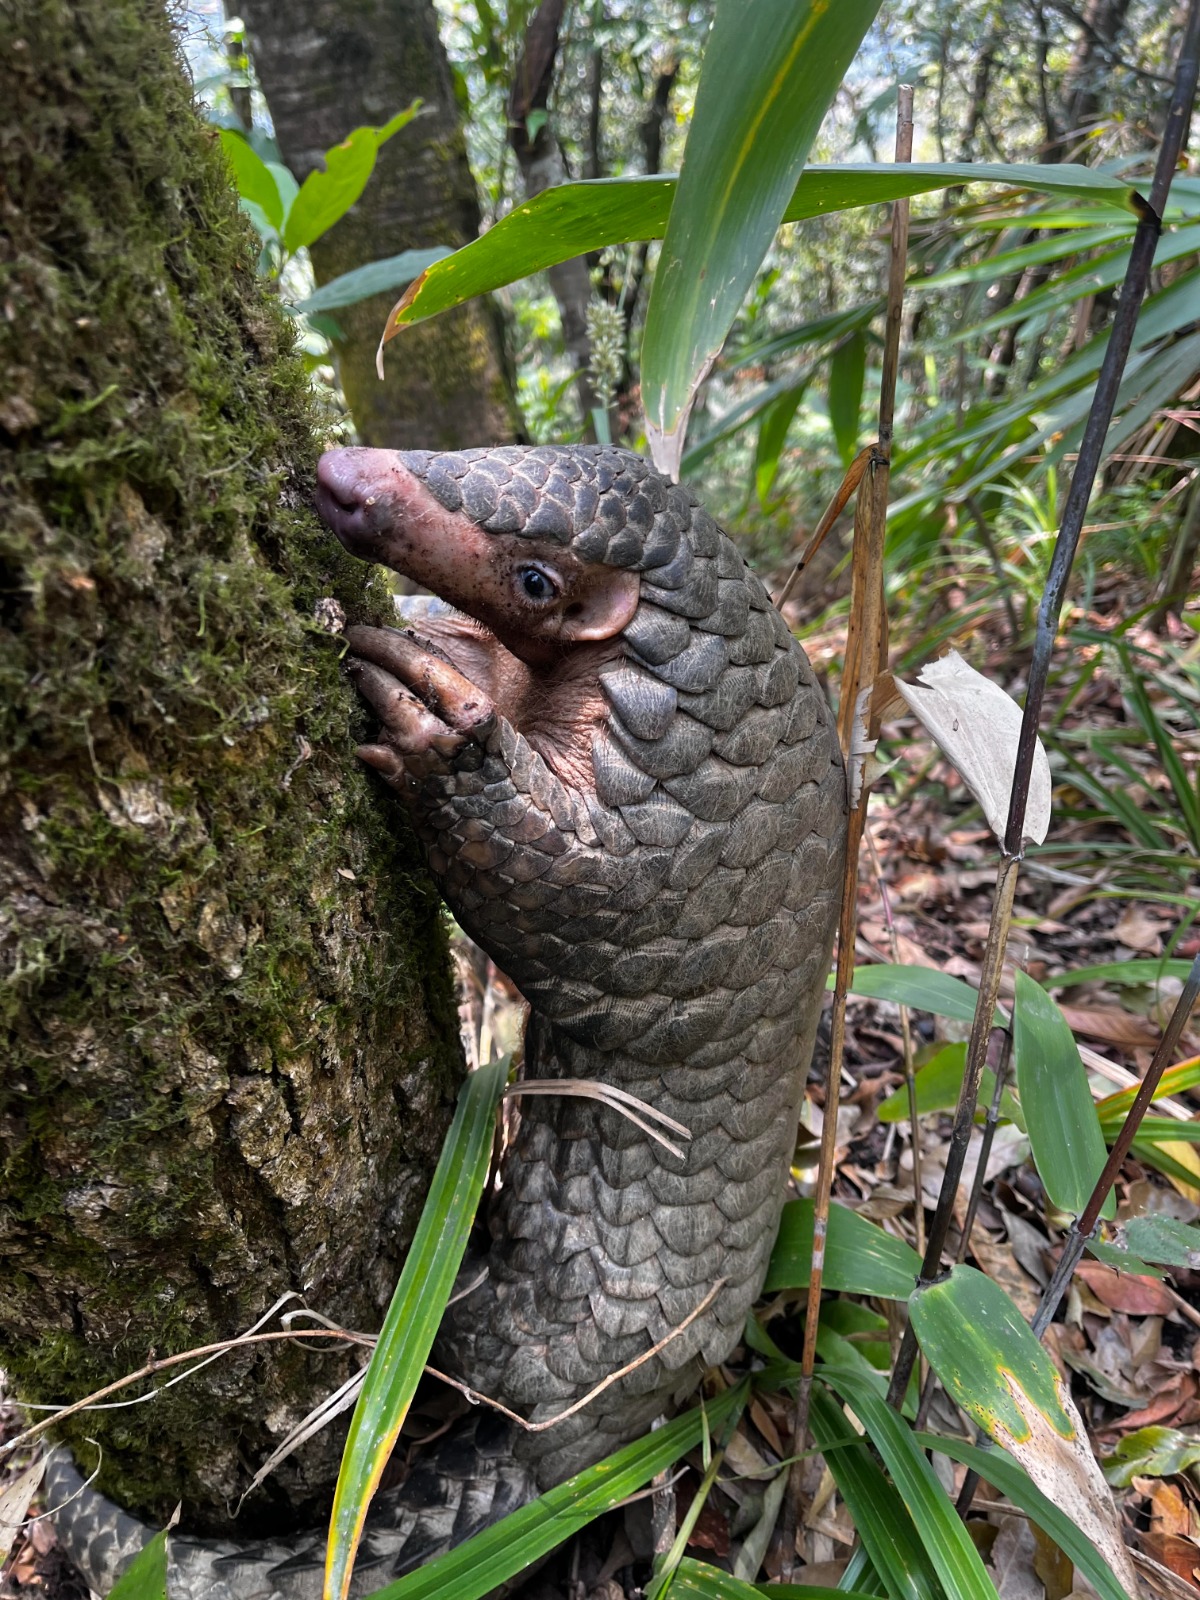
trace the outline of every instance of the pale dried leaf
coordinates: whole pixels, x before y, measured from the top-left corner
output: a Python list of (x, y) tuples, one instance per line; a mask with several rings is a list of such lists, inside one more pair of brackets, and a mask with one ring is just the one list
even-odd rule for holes
[[(967, 664), (955, 650), (922, 668), (915, 686), (896, 679), (896, 689), (962, 778), (982, 808), (987, 822), (998, 839), (1004, 840), (1022, 713), (1016, 703), (999, 687)], [(1048, 830), (1051, 811), (1051, 777), (1046, 752), (1038, 740), (1034, 755), (1023, 839), (1041, 844)]]
[(7, 1559), (17, 1534), (25, 1520), (30, 1502), (42, 1478), (45, 1462), (40, 1457), (12, 1481), (0, 1487), (0, 1566)]

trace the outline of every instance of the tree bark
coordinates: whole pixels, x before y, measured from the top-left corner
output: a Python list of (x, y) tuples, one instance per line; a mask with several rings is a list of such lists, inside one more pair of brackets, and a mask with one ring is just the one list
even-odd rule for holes
[[(10, 0), (0, 11), (4, 231), (0, 237), (0, 862), (0, 1314), (0, 1360), (23, 1399), (65, 1403), (159, 1357), (239, 1333), (286, 1291), (354, 1329), (379, 1326), (447, 1120), (460, 1061), (438, 906), (395, 809), (350, 754), (365, 728), (325, 625), (337, 598), (352, 617), (388, 615), (391, 596), (374, 571), (346, 556), (308, 508), (315, 449), (309, 393), (287, 323), (255, 277), (256, 244), (239, 216), (216, 138), (198, 119), (159, 0)], [(354, 1362), (280, 1344), (226, 1358), (143, 1407), (81, 1415), (65, 1430), (89, 1470), (103, 1442), (101, 1489), (137, 1513), (162, 1520), (181, 1498), (194, 1529), (219, 1531), (257, 1463)], [(248, 1534), (309, 1522), (335, 1476), (340, 1442), (327, 1431), (289, 1461), (237, 1527)]]
[[(423, 113), (382, 148), (369, 184), (352, 210), (309, 250), (318, 284), (364, 264), (408, 250), (439, 245), (458, 248), (477, 237), (481, 218), (459, 110), (432, 0), (355, 0), (239, 0), (259, 81), (265, 93), (284, 160), (300, 181), (322, 163), (323, 152), (361, 124), (379, 124), (420, 97)], [(498, 313), (488, 301), (476, 300), (443, 317), (408, 330), (389, 346), (386, 382), (380, 383), (374, 366), (377, 344), (396, 293), (372, 297), (334, 314), (344, 336), (336, 344), (339, 377), (362, 443), (378, 447), (450, 449), (514, 441), (521, 435)]]

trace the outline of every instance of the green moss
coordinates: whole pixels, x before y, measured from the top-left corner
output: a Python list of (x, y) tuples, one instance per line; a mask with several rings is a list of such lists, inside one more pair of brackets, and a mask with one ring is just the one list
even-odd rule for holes
[[(381, 618), (391, 609), (386, 585), (344, 554), (307, 508), (317, 447), (306, 379), (292, 351), (292, 327), (254, 277), (255, 242), (237, 214), (215, 136), (197, 121), (159, 8), (149, 0), (20, 0), (0, 13), (0, 79), (8, 211), (0, 258), (0, 497), (0, 865), (5, 978), (0, 994), (0, 1248), (0, 1359), (29, 1398), (70, 1399), (160, 1354), (237, 1332), (285, 1288), (306, 1286), (324, 1311), (367, 1325), (377, 1318), (396, 1255), (386, 1198), (403, 1173), (432, 1163), (459, 1068), (452, 992), (435, 900), (402, 822), (349, 752), (366, 727), (339, 673), (340, 645), (312, 622), (316, 601), (334, 594), (352, 616)], [(338, 1361), (292, 1353), (240, 1358), (204, 1391), (182, 1387), (136, 1413), (91, 1415), (72, 1435), (104, 1437), (109, 1492), (160, 1515), (185, 1490), (199, 1527), (221, 1522), (229, 1475), (273, 1443), (259, 1413), (270, 1405), (305, 1404)], [(333, 1143), (353, 1153), (334, 1194), (320, 1154)]]

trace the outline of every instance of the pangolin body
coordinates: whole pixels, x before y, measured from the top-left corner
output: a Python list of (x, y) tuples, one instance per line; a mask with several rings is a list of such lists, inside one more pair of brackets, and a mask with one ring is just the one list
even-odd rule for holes
[[(447, 1312), (436, 1357), (441, 1367), (535, 1422), (550, 1419), (656, 1345), (668, 1341), (561, 1426), (528, 1435), (481, 1416), (395, 1494), (379, 1497), (359, 1569), (370, 1588), (640, 1434), (732, 1350), (763, 1280), (783, 1193), (833, 936), (845, 847), (846, 782), (830, 715), (804, 654), (732, 542), (689, 494), (624, 449), (573, 446), (406, 453), (342, 450), (323, 458), (319, 507), (349, 549), (407, 572), (455, 605), (422, 609), (417, 632), (352, 628), (359, 685), (384, 722), (378, 743), (362, 752), (405, 797), (448, 905), (529, 1000), (525, 1077), (603, 1080), (646, 1102), (691, 1131), (678, 1157), (613, 1109), (579, 1096), (526, 1097), (488, 1220), (491, 1248), (462, 1275), (476, 1286)], [(281, 1565), (281, 1546), (228, 1548), (225, 1590), (186, 1577), (204, 1547), (174, 1541), (179, 1592), (236, 1597), (250, 1569), (261, 1592), (315, 1594), (319, 1547)], [(112, 1579), (112, 1550), (88, 1575)]]

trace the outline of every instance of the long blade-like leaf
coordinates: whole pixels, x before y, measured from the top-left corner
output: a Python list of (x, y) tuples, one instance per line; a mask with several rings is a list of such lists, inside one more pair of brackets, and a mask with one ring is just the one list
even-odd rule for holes
[(996, 1591), (978, 1553), (941, 1484), (906, 1423), (876, 1392), (869, 1379), (850, 1369), (821, 1368), (821, 1377), (850, 1404), (881, 1456), (905, 1505), (946, 1593), (956, 1600), (996, 1600)]
[[(582, 181), (555, 186), (519, 206), (482, 236), (428, 269), (395, 306), (384, 334), (384, 343), (400, 329), (575, 256), (617, 244), (663, 237), (678, 183), (673, 175), (658, 175)], [(871, 164), (812, 165), (805, 170), (781, 219), (790, 222), (974, 182), (1066, 195), (1131, 210), (1132, 186), (1086, 168), (1072, 165), (934, 163), (905, 165)]]
[(865, 1442), (857, 1437), (833, 1397), (818, 1385), (812, 1389), (810, 1419), (815, 1442), (825, 1455), (826, 1463), (851, 1514), (852, 1521), (890, 1600), (944, 1600), (944, 1593), (912, 1519), (895, 1487), (889, 1482), (873, 1458)]
[(327, 1556), (325, 1592), (329, 1598), (346, 1596), (367, 1509), (389, 1458), (448, 1301), (487, 1174), (497, 1107), (506, 1082), (509, 1062), (506, 1057), (471, 1074), (465, 1082), (405, 1264), (376, 1345), (350, 1425), (334, 1499)]
[(477, 1600), (551, 1551), (580, 1528), (618, 1504), (699, 1443), (707, 1431), (717, 1429), (746, 1403), (750, 1387), (747, 1382), (688, 1412), (562, 1484), (414, 1572), (372, 1593), (367, 1600)]
[(1132, 1595), (1138, 1588), (1121, 1535), (1119, 1518), (1091, 1448), (1082, 1420), (1054, 1363), (1008, 1296), (982, 1273), (959, 1264), (945, 1279), (917, 1290), (910, 1303), (911, 1322), (922, 1349), (952, 1399), (991, 1438), (1017, 1460), (1044, 1493), (1051, 1496), (1102, 1553)]
[(880, 0), (741, 0), (718, 0), (676, 193), (649, 302), (642, 352), (642, 386), (650, 451), (660, 471), (677, 478), (687, 424), (698, 387), (715, 360), (786, 210), (823, 117), (876, 11)]
[[(830, 1290), (906, 1301), (911, 1294), (921, 1263), (919, 1255), (904, 1241), (885, 1232), (880, 1226), (835, 1202), (830, 1209), (822, 1284)], [(779, 1232), (768, 1269), (766, 1291), (806, 1287), (810, 1277), (813, 1235), (813, 1200), (789, 1201), (783, 1208)]]
[(1022, 1468), (999, 1450), (982, 1448), (957, 1439), (947, 1439), (929, 1434), (917, 1434), (917, 1441), (922, 1447), (945, 1455), (966, 1465), (999, 1490), (1051, 1538), (1091, 1583), (1103, 1600), (1131, 1600), (1108, 1564), (1068, 1514), (1040, 1491)]
[[(1107, 1153), (1085, 1071), (1069, 1026), (1056, 1004), (1034, 980), (1018, 970), (1016, 975), (1013, 1015), (1013, 1056), (1018, 1091), (1035, 1165), (1052, 1203), (1064, 1212), (1079, 1216), (1105, 1163)], [(1115, 1215), (1115, 1197), (1109, 1195), (1103, 1214), (1107, 1219)]]

